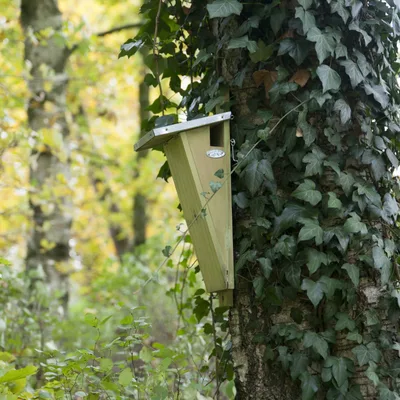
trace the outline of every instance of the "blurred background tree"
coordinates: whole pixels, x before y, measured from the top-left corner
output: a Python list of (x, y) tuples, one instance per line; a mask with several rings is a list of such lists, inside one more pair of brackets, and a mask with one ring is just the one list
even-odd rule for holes
[[(0, 213), (0, 351), (0, 392), (24, 398), (36, 397), (73, 398), (117, 393), (122, 398), (152, 398), (149, 392), (172, 393), (181, 391), (188, 398), (215, 393), (215, 379), (213, 366), (215, 342), (214, 332), (226, 329), (223, 315), (209, 317), (210, 302), (197, 275), (196, 260), (188, 237), (162, 269), (158, 267), (167, 260), (161, 251), (181, 238), (180, 226), (183, 222), (173, 184), (155, 178), (165, 160), (161, 152), (134, 155), (133, 145), (141, 133), (151, 128), (155, 120), (149, 107), (159, 94), (146, 80), (145, 52), (128, 64), (118, 59), (118, 49), (128, 36), (134, 36), (141, 27), (140, 1), (72, 0), (0, 0), (0, 195), (2, 202)], [(53, 360), (61, 363), (67, 353), (81, 348), (91, 349), (89, 353), (80, 351), (73, 356), (76, 364), (68, 361), (64, 370), (52, 370)], [(29, 364), (39, 366), (38, 370), (27, 370), (16, 375), (11, 372)], [(218, 345), (225, 343), (226, 334), (222, 334)], [(59, 383), (62, 377), (69, 382), (63, 386)], [(166, 97), (178, 96), (166, 90)]]

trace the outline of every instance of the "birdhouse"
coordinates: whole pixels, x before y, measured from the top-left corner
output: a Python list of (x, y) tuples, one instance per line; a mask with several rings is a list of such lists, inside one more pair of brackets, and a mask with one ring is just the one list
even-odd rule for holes
[(224, 113), (154, 129), (141, 138), (135, 145), (135, 150), (140, 151), (162, 145), (164, 149), (191, 237), (207, 291), (212, 292), (218, 292), (220, 304), (230, 306), (233, 302), (232, 290), (234, 286), (233, 249), (232, 230), (232, 215), (230, 151), (230, 112)]

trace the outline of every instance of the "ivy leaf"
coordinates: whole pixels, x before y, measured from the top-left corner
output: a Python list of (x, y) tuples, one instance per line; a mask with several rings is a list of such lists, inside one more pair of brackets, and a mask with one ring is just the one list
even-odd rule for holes
[(270, 20), (271, 29), (272, 29), (275, 35), (277, 35), (277, 34), (281, 28), (282, 24), (286, 17), (286, 12), (284, 8), (280, 8), (276, 7), (278, 8), (274, 8), (274, 12), (273, 10)]
[(347, 271), (349, 277), (356, 288), (358, 287), (359, 283), (359, 276), (360, 274), (359, 267), (353, 264), (345, 263), (341, 268)]
[(306, 331), (305, 336), (304, 334), (303, 344), (305, 348), (309, 348), (312, 347), (315, 352), (321, 355), (322, 358), (326, 359), (328, 354), (328, 348), (329, 350), (328, 344), (325, 339), (324, 339), (316, 333), (310, 331)]
[(396, 221), (397, 216), (399, 212), (399, 208), (396, 200), (388, 193), (386, 193), (384, 197), (384, 202), (383, 209), (385, 213), (388, 217), (393, 217)]
[(347, 59), (348, 58), (348, 54), (347, 47), (341, 43), (337, 43), (335, 50), (336, 59), (337, 58), (341, 58), (343, 57)]
[(347, 364), (345, 359), (344, 358), (334, 357), (332, 363), (332, 374), (337, 383), (339, 387), (343, 385), (345, 383), (349, 376), (349, 374), (347, 370)]
[(205, 104), (205, 109), (206, 113), (208, 113), (210, 112), (217, 106), (224, 103), (226, 100), (227, 99), (223, 96), (220, 96), (212, 98)]
[(215, 193), (222, 187), (222, 183), (221, 182), (217, 182), (211, 181), (210, 180), (209, 185), (213, 193)]
[(342, 124), (344, 125), (350, 120), (351, 116), (351, 109), (350, 107), (344, 99), (340, 99), (335, 102), (334, 107), (334, 111), (341, 113), (340, 114), (340, 119)]
[(298, 236), (298, 242), (302, 241), (314, 239), (316, 244), (319, 245), (322, 243), (323, 239), (323, 231), (321, 227), (315, 222), (312, 220), (307, 220), (307, 222), (301, 229)]
[(257, 297), (261, 297), (263, 293), (265, 278), (261, 276), (257, 276), (253, 281), (253, 286), (256, 296)]
[(333, 231), (343, 251), (346, 251), (348, 244), (350, 239), (348, 234), (343, 230), (340, 228), (338, 227), (333, 230)]
[(377, 366), (377, 364), (371, 361), (370, 360), (368, 369), (365, 371), (365, 375), (372, 381), (375, 387), (380, 383), (380, 381), (379, 377), (376, 372)]
[(387, 170), (386, 164), (381, 156), (376, 156), (372, 161), (370, 165), (371, 165), (371, 169), (375, 180), (378, 181), (384, 176)]
[(352, 87), (354, 88), (365, 79), (359, 68), (357, 64), (351, 60), (346, 60), (344, 61), (340, 61), (339, 64), (343, 66), (345, 69), (347, 75), (349, 76)]
[(307, 147), (311, 145), (315, 140), (317, 136), (317, 132), (316, 129), (305, 121), (302, 121), (298, 126), (299, 130), (300, 129)]
[(338, 73), (328, 66), (326, 65), (320, 65), (317, 69), (317, 74), (321, 81), (323, 86), (323, 93), (324, 93), (329, 90), (338, 90), (341, 84), (341, 79)]
[(269, 278), (272, 271), (271, 260), (268, 258), (259, 258), (257, 260), (261, 267), (262, 272), (265, 278), (267, 279)]
[(311, 74), (308, 70), (304, 69), (300, 69), (296, 71), (290, 79), (289, 82), (293, 82), (297, 83), (300, 87), (304, 87), (307, 83), (309, 80), (311, 76)]
[(292, 362), (290, 367), (291, 375), (292, 379), (295, 379), (299, 377), (303, 372), (307, 370), (308, 364), (308, 357), (303, 353), (299, 352), (295, 352), (292, 357)]
[(286, 371), (289, 367), (289, 363), (292, 359), (292, 355), (288, 353), (288, 347), (284, 346), (279, 346), (278, 349), (279, 356), (278, 359), (282, 364), (283, 367)]
[(346, 24), (347, 21), (350, 16), (349, 12), (347, 10), (344, 5), (344, 1), (343, 0), (339, 0), (337, 1), (332, 1), (330, 5), (331, 9), (331, 13), (335, 13), (335, 12), (342, 18), (344, 23)]
[(206, 62), (208, 59), (212, 57), (212, 55), (205, 49), (201, 49), (197, 55), (196, 58), (195, 62), (193, 63), (193, 67), (196, 67), (198, 64)]
[(386, 155), (391, 163), (392, 163), (393, 167), (397, 168), (399, 165), (399, 161), (397, 157), (394, 154), (388, 147), (386, 150)]
[(335, 316), (338, 320), (335, 326), (335, 331), (340, 331), (344, 329), (349, 329), (347, 330), (352, 331), (354, 330), (356, 326), (355, 321), (354, 321), (350, 318), (348, 314), (340, 312), (335, 315)]
[(301, 21), (303, 25), (303, 32), (306, 34), (312, 28), (316, 26), (316, 21), (314, 15), (309, 12), (310, 11), (306, 11), (301, 7), (296, 7), (296, 9), (295, 18), (299, 18)]
[(280, 42), (280, 46), (278, 51), (278, 55), (282, 55), (288, 53), (295, 61), (297, 65), (301, 65), (309, 53), (310, 44), (307, 40), (303, 39), (294, 40), (289, 38), (286, 38)]
[(358, 191), (358, 194), (366, 196), (371, 203), (380, 208), (382, 207), (381, 197), (375, 188), (372, 184), (362, 183), (357, 183), (356, 185), (358, 188), (357, 193)]
[(384, 87), (380, 85), (377, 85), (366, 83), (364, 85), (365, 92), (369, 95), (373, 95), (374, 99), (384, 108), (386, 108), (389, 104), (389, 97)]
[(323, 171), (323, 161), (326, 157), (325, 154), (313, 148), (312, 152), (305, 155), (302, 161), (307, 164), (305, 172), (305, 177), (316, 175), (322, 175)]
[(214, 174), (214, 176), (219, 177), (217, 178), (223, 179), (224, 177), (224, 169), (221, 169), (217, 170)]
[(123, 44), (122, 44), (120, 53), (119, 54), (118, 58), (120, 58), (126, 56), (129, 58), (135, 54), (136, 54), (136, 52), (142, 48), (144, 44), (143, 40), (137, 40), (129, 39), (128, 41)]
[(383, 285), (388, 283), (390, 276), (391, 268), (391, 264), (390, 260), (386, 255), (384, 251), (381, 247), (378, 246), (374, 246), (372, 250), (372, 255), (374, 263), (375, 268), (381, 271), (381, 280)]
[(295, 254), (296, 250), (296, 242), (293, 236), (284, 235), (279, 238), (279, 242), (275, 245), (274, 249), (276, 252), (281, 254), (288, 258), (292, 258)]
[(306, 250), (306, 252), (308, 261), (307, 264), (310, 274), (314, 273), (320, 268), (321, 264), (327, 265), (328, 262), (327, 255), (324, 253), (312, 248), (310, 248)]
[(207, 9), (209, 13), (211, 19), (214, 18), (224, 18), (229, 16), (233, 14), (240, 15), (244, 6), (239, 1), (235, 0), (214, 0), (212, 3), (207, 5)]
[(396, 392), (391, 391), (388, 387), (381, 382), (381, 384), (379, 388), (379, 400), (398, 400), (398, 394), (397, 390)]
[(346, 195), (348, 196), (351, 194), (351, 190), (355, 182), (354, 178), (353, 177), (350, 173), (346, 173), (345, 172), (341, 173), (339, 178), (340, 184), (342, 187)]
[(372, 69), (371, 65), (368, 62), (364, 54), (363, 54), (359, 51), (357, 50), (353, 52), (356, 57), (358, 66), (364, 77), (366, 77), (371, 73)]
[(329, 199), (328, 200), (328, 208), (337, 209), (341, 209), (342, 207), (342, 203), (340, 199), (338, 199), (336, 193), (332, 192), (328, 192)]
[(366, 322), (366, 326), (372, 326), (380, 324), (380, 321), (377, 314), (375, 310), (371, 309), (370, 309), (365, 312)]
[(310, 373), (303, 373), (300, 378), (302, 383), (301, 382), (302, 396), (302, 400), (311, 400), (315, 398), (315, 393), (317, 393), (319, 389), (320, 384), (317, 376), (309, 374)]
[(349, 332), (346, 337), (347, 340), (355, 341), (360, 344), (362, 343), (363, 339), (362, 335), (361, 335), (357, 332)]
[(299, 288), (300, 286), (300, 278), (301, 270), (299, 266), (294, 263), (290, 263), (289, 265), (284, 268), (284, 272), (286, 280), (295, 288)]
[[(358, 32), (363, 36), (365, 43), (366, 47), (370, 43), (372, 39), (371, 36), (368, 35), (366, 31), (360, 28), (359, 23), (359, 22), (354, 20), (349, 24), (348, 28), (349, 30), (353, 30)], [(362, 8), (362, 3), (361, 6)], [(353, 17), (354, 19), (354, 16)]]
[(322, 107), (325, 103), (328, 100), (332, 98), (331, 94), (329, 93), (327, 93), (323, 94), (321, 90), (313, 90), (311, 93), (311, 98), (314, 98), (317, 102), (320, 107)]
[(300, 204), (294, 203), (288, 203), (285, 207), (281, 215), (275, 218), (274, 235), (277, 236), (286, 230), (294, 225), (298, 222), (299, 218), (305, 218), (312, 217), (316, 214), (314, 209), (305, 206)]
[(301, 289), (306, 290), (307, 294), (308, 297), (316, 308), (322, 299), (324, 293), (323, 289), (323, 285), (319, 282), (315, 282), (309, 279), (304, 279), (301, 286)]
[(352, 217), (348, 218), (344, 225), (344, 230), (349, 233), (360, 233), (364, 235), (368, 233), (368, 230), (365, 224), (366, 223), (361, 222), (361, 221), (360, 217), (354, 212), (350, 214), (351, 216)]
[(292, 192), (292, 196), (296, 198), (307, 202), (314, 206), (318, 204), (322, 199), (322, 194), (317, 190), (315, 190), (315, 183), (309, 179), (305, 179), (303, 183), (298, 186), (294, 192)]
[(357, 17), (363, 6), (363, 3), (357, 0), (354, 0), (349, 3), (347, 0), (346, 5), (352, 5), (351, 6), (351, 13), (354, 20)]
[(255, 63), (260, 62), (266, 61), (273, 55), (274, 51), (274, 47), (275, 46), (271, 45), (266, 46), (264, 42), (260, 39), (257, 44), (257, 48), (255, 52), (250, 52), (250, 57), (251, 61)]
[(247, 187), (253, 196), (261, 186), (265, 179), (270, 180), (268, 181), (273, 181), (274, 179), (273, 173), (271, 165), (267, 159), (264, 159), (260, 161), (254, 159), (245, 169), (243, 173), (244, 182)]
[(335, 48), (335, 42), (332, 35), (321, 32), (321, 30), (316, 27), (312, 27), (307, 33), (307, 39), (310, 41), (315, 42), (315, 48), (318, 58), (320, 64), (322, 64), (325, 59), (330, 55), (333, 55)]
[(313, 0), (298, 0), (298, 3), (306, 10), (310, 8), (313, 3)]
[(376, 347), (376, 345), (373, 341), (366, 346), (364, 345), (359, 345), (352, 349), (353, 354), (357, 357), (358, 364), (361, 366), (368, 364), (371, 361), (378, 363), (379, 363), (381, 357), (381, 353)]
[(239, 38), (234, 38), (229, 41), (228, 45), (228, 49), (247, 48), (251, 54), (256, 52), (258, 48), (256, 42), (254, 41), (249, 40), (248, 35), (246, 35)]
[(324, 293), (325, 293), (327, 298), (329, 299), (333, 298), (334, 294), (337, 289), (341, 289), (343, 286), (342, 282), (336, 279), (324, 275), (319, 279), (318, 283), (319, 281), (323, 286)]

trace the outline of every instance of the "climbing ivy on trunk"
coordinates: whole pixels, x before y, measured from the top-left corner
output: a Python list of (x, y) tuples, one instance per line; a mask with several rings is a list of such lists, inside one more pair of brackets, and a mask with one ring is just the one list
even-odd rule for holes
[(400, 34), (399, 1), (317, 0), (242, 2), (235, 0), (177, 1), (147, 0), (141, 8), (146, 22), (137, 36), (122, 45), (120, 56), (132, 56), (144, 45), (151, 50), (147, 63), (151, 71), (146, 77), (147, 84), (160, 88), (160, 95), (148, 109), (162, 117), (151, 119), (156, 124), (168, 124), (177, 112), (185, 112), (188, 119), (220, 110), (232, 109), (235, 116), (231, 129), (238, 161), (233, 175), (236, 275), (235, 305), (230, 314), (233, 358), (238, 398), (321, 399), (396, 399), (400, 397), (398, 325), (400, 301), (398, 255), (399, 231), (397, 227), (399, 182), (395, 174), (398, 164), (399, 131), (398, 40)]

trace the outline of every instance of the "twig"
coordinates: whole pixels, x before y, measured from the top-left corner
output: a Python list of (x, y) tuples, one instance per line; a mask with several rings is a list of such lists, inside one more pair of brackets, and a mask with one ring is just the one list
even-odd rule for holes
[(138, 28), (139, 28), (144, 24), (140, 23), (129, 23), (131, 24), (127, 24), (112, 28), (108, 30), (96, 33), (95, 35), (98, 37), (103, 37), (109, 35), (113, 33), (119, 32), (123, 30)]
[(214, 397), (218, 400), (219, 400), (220, 396), (220, 390), (219, 369), (219, 356), (217, 350), (217, 337), (216, 333), (215, 316), (213, 305), (213, 295), (211, 292), (210, 297), (210, 308), (212, 323), (213, 332), (213, 336), (215, 355), (215, 371), (216, 387), (216, 391)]

